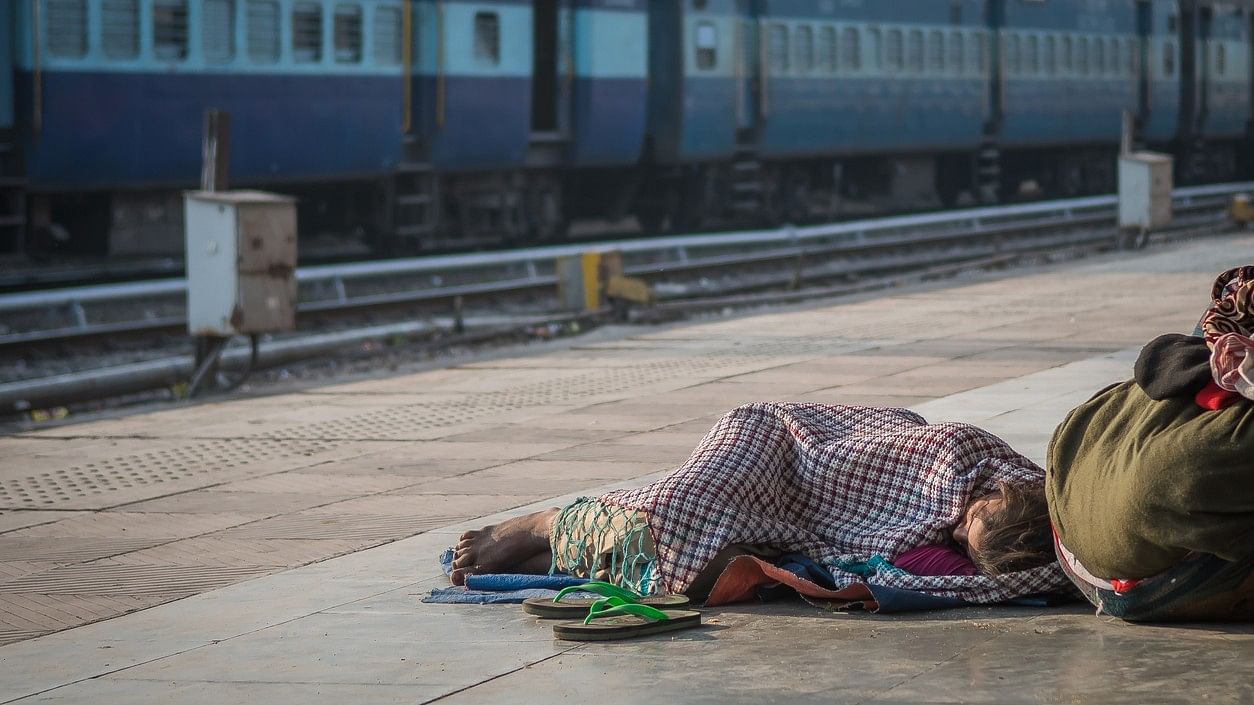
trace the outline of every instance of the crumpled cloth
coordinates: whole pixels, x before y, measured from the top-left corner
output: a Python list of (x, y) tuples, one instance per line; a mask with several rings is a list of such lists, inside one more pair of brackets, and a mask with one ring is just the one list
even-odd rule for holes
[(1254, 363), (1249, 352), (1254, 346), (1254, 264), (1233, 268), (1218, 276), (1212, 288), (1212, 304), (1203, 317), (1200, 325), (1203, 336), (1211, 351), (1210, 365), (1214, 381), (1220, 388), (1240, 394), (1248, 399), (1254, 399)]
[(881, 556), (889, 562), (912, 548), (946, 542), (971, 498), (996, 490), (998, 482), (1044, 484), (1044, 471), (995, 436), (971, 425), (957, 423), (931, 424), (910, 410), (789, 403), (755, 403), (735, 409), (720, 420), (697, 447), (687, 463), (668, 476), (642, 488), (613, 492), (598, 498), (601, 502), (643, 512), (657, 548), (657, 570), (666, 592), (682, 593), (722, 548), (737, 544), (766, 545), (811, 557), (831, 573), (837, 589), (861, 582), (984, 604), (1062, 589), (1070, 583), (1056, 562), (1035, 569), (996, 576), (915, 576), (902, 571), (879, 571), (867, 578), (840, 568)]
[(1210, 366), (1215, 384), (1225, 390), (1237, 393), (1248, 399), (1254, 399), (1254, 353), (1254, 339), (1239, 333), (1229, 333), (1220, 337), (1215, 341), (1210, 360)]

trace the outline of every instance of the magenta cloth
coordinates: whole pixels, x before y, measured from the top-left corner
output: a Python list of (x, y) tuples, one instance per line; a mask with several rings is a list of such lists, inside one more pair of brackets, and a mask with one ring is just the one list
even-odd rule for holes
[(975, 564), (966, 556), (953, 548), (942, 545), (930, 545), (909, 550), (893, 561), (893, 565), (915, 575), (924, 576), (969, 576), (976, 575), (977, 571)]

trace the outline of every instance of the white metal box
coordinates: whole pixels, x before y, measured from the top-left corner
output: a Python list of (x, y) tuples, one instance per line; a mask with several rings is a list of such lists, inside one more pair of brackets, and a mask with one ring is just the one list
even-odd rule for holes
[(228, 336), (290, 330), (295, 325), (297, 236), (295, 199), (256, 191), (198, 192), (185, 193), (186, 266), (188, 286), (188, 331), (195, 336)]
[(1171, 156), (1148, 152), (1137, 152), (1119, 157), (1119, 227), (1147, 231), (1166, 226), (1172, 221), (1173, 160)]

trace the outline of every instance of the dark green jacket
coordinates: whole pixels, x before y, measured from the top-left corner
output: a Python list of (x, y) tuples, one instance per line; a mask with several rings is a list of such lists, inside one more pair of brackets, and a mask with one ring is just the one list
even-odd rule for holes
[(1108, 388), (1072, 411), (1055, 432), (1049, 448), (1046, 487), (1052, 521), (1061, 541), (1089, 571), (1102, 578), (1144, 578), (1171, 567), (1191, 551), (1212, 554), (1231, 561), (1254, 555), (1254, 403), (1243, 401), (1221, 411), (1203, 410), (1190, 398), (1151, 401), (1134, 381), (1128, 381)]

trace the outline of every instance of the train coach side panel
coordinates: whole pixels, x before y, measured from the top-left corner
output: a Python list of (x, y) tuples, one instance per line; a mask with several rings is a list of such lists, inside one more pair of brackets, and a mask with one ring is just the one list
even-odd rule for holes
[[(27, 140), (26, 158), (33, 189), (70, 187), (97, 188), (169, 184), (193, 185), (200, 176), (204, 112), (212, 107), (231, 113), (230, 177), (233, 182), (272, 183), (296, 180), (330, 180), (387, 173), (396, 165), (400, 124), (395, 79), (270, 76), (197, 76), (107, 72), (44, 71), (41, 129)], [(30, 96), (31, 73), (18, 75), (19, 95)], [(25, 100), (18, 108), (27, 115), (33, 107)]]
[(1081, 0), (1056, 0), (1050, 3), (1006, 3), (1006, 16), (1000, 43), (1003, 96), (1002, 142), (1009, 146), (1045, 146), (1067, 144), (1116, 143), (1120, 137), (1122, 111), (1136, 110), (1140, 44), (1136, 32), (1136, 7), (1133, 0), (1109, 0), (1099, 5)]
[[(187, 186), (199, 181), (204, 112), (212, 107), (230, 113), (232, 121), (231, 179), (236, 182), (265, 183), (342, 179), (346, 176), (387, 174), (397, 163), (402, 110), (399, 55), (371, 32), (361, 31), (356, 44), (337, 54), (330, 41), (331, 15), (322, 14), (323, 36), (310, 36), (307, 49), (295, 48), (283, 16), (221, 15), (217, 34), (204, 27), (206, 3), (188, 3), (186, 16), (158, 41), (152, 36), (152, 4), (135, 3), (136, 14), (114, 13), (106, 34), (102, 3), (43, 3), (39, 32), (31, 32), (31, 16), (23, 3), (18, 36), (17, 112), (24, 129), (27, 167), (32, 189), (101, 188), (156, 185)], [(399, 3), (358, 4), (360, 24), (399, 37)], [(34, 92), (35, 73), (40, 77), (40, 92)]]
[(987, 114), (986, 32), (982, 26), (979, 2), (940, 3), (911, 0), (878, 3), (852, 2), (837, 5), (816, 0), (772, 0), (761, 23), (767, 107), (760, 145), (765, 156), (779, 157), (842, 154), (963, 150), (978, 146)]
[(1251, 117), (1250, 64), (1250, 37), (1247, 17), (1242, 10), (1229, 7), (1216, 8), (1211, 36), (1205, 49), (1198, 47), (1198, 52), (1207, 51), (1208, 56), (1198, 56), (1197, 66), (1205, 66), (1206, 113), (1201, 129), (1202, 136), (1208, 138), (1238, 138), (1244, 136)]
[(640, 158), (646, 128), (648, 79), (648, 28), (646, 0), (580, 0), (575, 15), (573, 37), (574, 80), (572, 121), (574, 130), (570, 156), (574, 165), (600, 165), (633, 164)]
[(421, 0), (415, 3), (413, 115), (416, 131), (428, 142), (432, 164), (445, 171), (480, 170), (520, 167), (525, 162), (530, 138), (531, 104), (531, 77), (533, 57), (533, 13), (528, 1), (503, 0), (472, 2)]

